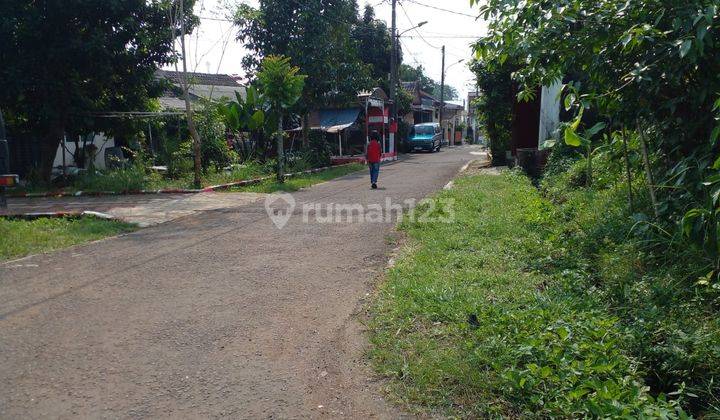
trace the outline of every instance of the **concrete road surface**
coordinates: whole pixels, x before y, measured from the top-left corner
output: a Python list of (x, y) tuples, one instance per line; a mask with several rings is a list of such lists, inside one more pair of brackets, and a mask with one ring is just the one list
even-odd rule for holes
[[(478, 158), (474, 147), (459, 147), (432, 154), (415, 154), (381, 169), (380, 190), (370, 190), (367, 173), (357, 173), (292, 194), (297, 206), (282, 230), (267, 216), (265, 201), (195, 214), (127, 235), (0, 265), (0, 418), (306, 418), (310, 417), (395, 418), (402, 414), (385, 401), (362, 354), (367, 342), (358, 315), (377, 275), (383, 270), (392, 247), (393, 222), (331, 222), (321, 217), (328, 204), (385, 205), (387, 197), (397, 204), (408, 198), (421, 198), (442, 188), (466, 162)], [(318, 212), (302, 210), (306, 204), (321, 205)], [(282, 207), (279, 199), (271, 207)]]

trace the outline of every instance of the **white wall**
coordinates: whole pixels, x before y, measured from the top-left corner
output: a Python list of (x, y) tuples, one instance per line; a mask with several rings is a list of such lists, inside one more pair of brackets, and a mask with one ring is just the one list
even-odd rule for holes
[[(94, 161), (95, 167), (99, 169), (105, 169), (105, 149), (116, 146), (115, 145), (114, 139), (105, 137), (103, 133), (96, 134), (93, 140), (93, 144), (98, 148)], [(72, 154), (75, 153), (75, 144), (69, 137), (66, 142), (66, 150), (64, 151), (65, 157), (65, 162), (67, 166), (76, 166)], [(53, 167), (63, 166), (63, 153), (62, 142), (58, 147), (53, 165)], [(79, 144), (82, 148), (82, 139)]]
[(541, 149), (546, 140), (550, 139), (560, 123), (560, 100), (559, 96), (562, 86), (561, 82), (559, 81), (549, 86), (542, 86), (541, 101), (538, 144)]

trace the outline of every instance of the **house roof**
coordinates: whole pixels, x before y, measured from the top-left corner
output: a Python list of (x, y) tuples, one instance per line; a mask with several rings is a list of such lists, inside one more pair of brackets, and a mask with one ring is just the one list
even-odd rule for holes
[[(224, 74), (188, 73), (188, 81), (190, 85), (188, 89), (191, 100), (196, 101), (202, 98), (207, 100), (234, 99), (237, 92), (244, 98), (246, 95), (246, 89), (232, 76)], [(155, 75), (159, 79), (165, 79), (174, 85), (176, 89), (170, 89), (165, 92), (159, 100), (161, 105), (165, 108), (174, 109), (184, 109), (185, 104), (181, 94), (178, 90), (182, 82), (182, 74), (179, 72), (164, 70), (158, 70)]]
[[(223, 86), (233, 86), (231, 87), (241, 86), (237, 79), (230, 75), (224, 74), (218, 74), (198, 73), (188, 72), (188, 82), (192, 85)], [(180, 72), (165, 70), (157, 70), (156, 76), (160, 78), (164, 78), (169, 80), (175, 84), (180, 84), (182, 81), (182, 73)]]
[(386, 101), (390, 98), (383, 89), (379, 87), (376, 87), (372, 89), (367, 91), (362, 91), (358, 92), (357, 98), (362, 99), (370, 97), (370, 98), (381, 99)]
[(418, 86), (418, 81), (402, 81), (401, 84), (402, 88), (410, 92), (414, 92), (415, 90)]

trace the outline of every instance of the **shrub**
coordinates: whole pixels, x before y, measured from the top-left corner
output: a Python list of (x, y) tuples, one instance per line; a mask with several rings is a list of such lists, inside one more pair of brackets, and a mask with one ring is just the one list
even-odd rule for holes
[[(509, 171), (500, 176), (477, 176), (458, 179), (453, 189), (441, 193), (437, 199), (453, 198), (455, 217), (451, 223), (426, 223), (408, 220), (401, 225), (410, 235), (410, 247), (389, 273), (373, 309), (371, 355), (379, 372), (396, 379), (392, 387), (405, 401), (447, 410), (451, 416), (469, 417), (594, 418), (680, 417), (684, 413), (676, 407), (684, 396), (674, 395), (670, 402), (665, 395), (653, 394), (647, 386), (647, 366), (640, 364), (633, 351), (633, 331), (608, 302), (589, 260), (585, 259), (603, 237), (613, 238), (619, 223), (607, 228), (600, 226), (603, 210), (615, 215), (615, 207), (594, 207), (582, 199), (589, 192), (582, 188), (567, 203), (576, 210), (570, 214), (543, 198), (523, 175)], [(614, 197), (605, 195), (598, 203), (612, 204)]]

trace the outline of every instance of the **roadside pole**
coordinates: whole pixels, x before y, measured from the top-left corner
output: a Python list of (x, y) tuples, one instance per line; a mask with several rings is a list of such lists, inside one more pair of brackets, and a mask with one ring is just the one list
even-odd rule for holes
[(443, 142), (445, 138), (446, 131), (443, 125), (443, 118), (445, 102), (444, 101), (445, 76), (445, 46), (443, 45), (441, 50), (442, 50), (441, 82), (440, 101), (439, 124), (443, 133)]
[(397, 122), (397, 107), (396, 102), (398, 78), (398, 65), (397, 61), (398, 51), (398, 41), (396, 21), (396, 6), (397, 0), (392, 0), (391, 34), (392, 43), (391, 50), (392, 50), (390, 63), (391, 67), (390, 84), (390, 96), (392, 103), (392, 118)]
[[(4, 175), (9, 173), (9, 151), (6, 136), (3, 115), (0, 109), (0, 176)], [(2, 184), (0, 184), (0, 208), (7, 208), (7, 199), (5, 193), (5, 186)]]

